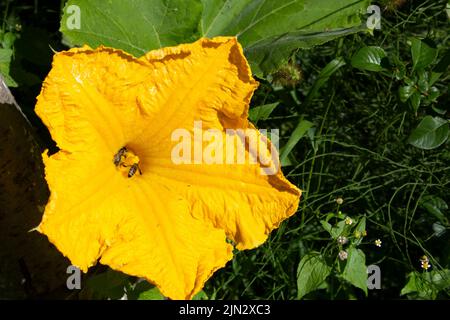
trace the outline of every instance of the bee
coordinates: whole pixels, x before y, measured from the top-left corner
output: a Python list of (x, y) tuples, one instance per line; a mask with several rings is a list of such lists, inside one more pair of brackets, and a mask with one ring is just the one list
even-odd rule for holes
[(116, 166), (120, 166), (119, 165), (121, 161), (123, 155), (124, 156), (127, 151), (126, 147), (122, 147), (118, 152), (118, 153), (114, 155), (114, 157), (113, 161)]
[(141, 175), (142, 174), (141, 170), (139, 166), (139, 159), (130, 151), (125, 147), (123, 147), (114, 155), (113, 162), (116, 167), (123, 168), (129, 168), (127, 176), (129, 178), (133, 177), (138, 171)]
[(138, 164), (136, 163), (132, 165), (128, 173), (128, 178), (130, 178), (135, 175), (135, 174), (138, 170), (141, 175), (142, 175), (141, 169), (140, 169)]

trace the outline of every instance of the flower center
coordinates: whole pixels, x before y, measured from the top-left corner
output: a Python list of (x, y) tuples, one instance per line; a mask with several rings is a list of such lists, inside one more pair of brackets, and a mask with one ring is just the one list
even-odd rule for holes
[(117, 169), (129, 178), (133, 177), (137, 173), (142, 174), (139, 164), (140, 160), (139, 157), (130, 150), (123, 146), (114, 156), (113, 161)]

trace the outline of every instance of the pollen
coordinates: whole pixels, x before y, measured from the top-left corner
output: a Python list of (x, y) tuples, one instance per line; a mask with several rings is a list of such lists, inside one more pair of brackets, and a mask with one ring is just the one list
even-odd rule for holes
[(141, 175), (142, 173), (139, 166), (140, 160), (138, 156), (132, 151), (125, 147), (123, 147), (114, 155), (113, 162), (117, 169), (121, 172), (123, 176), (130, 178), (134, 176), (138, 171)]

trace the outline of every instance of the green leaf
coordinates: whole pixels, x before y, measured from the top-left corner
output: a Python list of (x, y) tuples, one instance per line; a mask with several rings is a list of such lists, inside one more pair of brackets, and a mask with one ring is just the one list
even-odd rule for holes
[(438, 292), (442, 290), (448, 289), (450, 286), (450, 270), (445, 269), (443, 270), (434, 270), (430, 272), (422, 273), (416, 272), (411, 272), (408, 276), (408, 280), (407, 284), (403, 287), (400, 294), (405, 295), (411, 296), (411, 298), (420, 299), (436, 299)]
[[(200, 0), (143, 0), (109, 1), (69, 0), (66, 4), (61, 22), (61, 31), (72, 45), (82, 45), (86, 44), (92, 47), (103, 45), (121, 49), (138, 57), (153, 49), (191, 42), (197, 38), (196, 33), (202, 10)], [(80, 28), (78, 29), (70, 23), (76, 13), (69, 10), (70, 6), (78, 6), (80, 14)]]
[(395, 55), (393, 55), (389, 58), (392, 60), (391, 65), (392, 72), (396, 79), (399, 80), (404, 79), (406, 75), (406, 67), (404, 63), (400, 60), (400, 58)]
[[(146, 281), (139, 281), (130, 291), (128, 294), (128, 300), (166, 300), (165, 296), (160, 292), (158, 288)], [(192, 299), (195, 300), (208, 300), (208, 297), (204, 291), (201, 291), (195, 295)]]
[(9, 49), (0, 49), (0, 63), (9, 63), (11, 60), (13, 52), (13, 50)]
[(326, 231), (330, 233), (331, 236), (331, 231), (332, 227), (331, 224), (326, 221), (322, 220), (320, 222), (322, 226)]
[(410, 98), (410, 102), (412, 109), (413, 107), (414, 112), (418, 112), (417, 111), (420, 106), (421, 100), (421, 96), (420, 92), (416, 91), (414, 91), (411, 96)]
[(127, 287), (127, 296), (128, 300), (137, 300), (141, 294), (150, 290), (154, 288), (155, 286), (144, 280), (139, 279), (138, 281), (133, 284), (129, 283)]
[(406, 84), (410, 86), (414, 86), (416, 85), (417, 77), (415, 77), (412, 79), (408, 77), (407, 76), (404, 80)]
[(319, 147), (320, 142), (318, 138), (315, 134), (316, 134), (316, 129), (314, 126), (307, 131), (307, 135), (311, 142), (311, 144), (315, 152), (317, 152)]
[(414, 86), (406, 85), (399, 88), (399, 95), (400, 99), (403, 103), (407, 101), (416, 90)]
[[(200, 31), (202, 36), (211, 37), (222, 35), (236, 35), (240, 28), (237, 26), (236, 19), (242, 15), (248, 14), (256, 11), (255, 4), (252, 5), (253, 0), (202, 0), (203, 7), (203, 11), (200, 23)], [(244, 16), (241, 20), (246, 20)], [(232, 27), (236, 27), (235, 31)]]
[(337, 218), (341, 219), (342, 220), (345, 216), (342, 214), (331, 212), (327, 214), (325, 220), (326, 222), (330, 221), (330, 219), (334, 217)]
[(47, 73), (50, 68), (53, 54), (51, 48), (58, 48), (60, 47), (56, 41), (50, 37), (48, 32), (43, 29), (24, 26), (20, 33), (20, 37), (17, 37), (14, 43), (14, 61), (11, 65), (10, 74), (14, 75), (14, 80), (21, 88), (43, 84), (41, 77)]
[(332, 227), (331, 230), (330, 235), (331, 233), (332, 238), (336, 240), (338, 237), (344, 235), (344, 231), (347, 225), (346, 225), (344, 220), (337, 222), (336, 226)]
[(293, 50), (300, 48), (310, 48), (314, 46), (339, 37), (368, 29), (361, 26), (361, 14), (365, 12), (370, 2), (366, 0), (353, 1), (343, 0), (280, 0), (276, 1), (254, 0), (202, 0), (204, 7), (200, 29), (201, 35), (208, 37), (223, 35), (236, 35), (243, 46), (254, 73), (260, 76), (270, 73), (287, 60)]
[(209, 298), (207, 294), (202, 290), (193, 297), (192, 300), (208, 300)]
[(408, 143), (409, 143), (418, 148), (428, 150), (436, 148), (443, 144), (447, 140), (449, 133), (449, 126), (448, 121), (439, 117), (426, 116), (419, 124), (417, 128), (413, 130), (411, 134), (408, 139)]
[(420, 202), (421, 207), (422, 207), (427, 210), (430, 214), (434, 215), (441, 223), (446, 224), (448, 223), (447, 219), (442, 211), (449, 209), (447, 204), (444, 200), (439, 197), (432, 195), (427, 195), (422, 198)]
[[(152, 49), (183, 43), (191, 42), (200, 37), (229, 36), (237, 36), (252, 67), (253, 72), (259, 76), (270, 73), (287, 60), (293, 50), (300, 48), (308, 48), (350, 34), (365, 30), (361, 18), (370, 2), (369, 0), (355, 0), (351, 2), (347, 0), (282, 0), (276, 1), (254, 0), (145, 0), (107, 1), (69, 0), (66, 4), (61, 22), (61, 30), (65, 39), (72, 45), (80, 45), (87, 44), (93, 47), (104, 45), (122, 49), (136, 56), (140, 56)], [(71, 10), (75, 4), (80, 10), (80, 28), (73, 24), (75, 13)]]
[(157, 287), (154, 287), (150, 289), (139, 294), (138, 299), (139, 300), (165, 300), (165, 298), (160, 292)]
[(417, 272), (411, 272), (408, 276), (408, 281), (404, 287), (402, 289), (400, 295), (404, 295), (420, 291), (425, 291), (426, 288), (423, 285), (421, 280), (422, 280), (420, 276), (422, 276)]
[(437, 56), (437, 50), (434, 45), (431, 41), (426, 39), (422, 41), (418, 39), (414, 38), (411, 41), (411, 51), (413, 62), (413, 71), (422, 70), (432, 64), (435, 60)]
[(357, 245), (358, 245), (362, 242), (363, 238), (362, 234), (366, 231), (366, 217), (362, 217), (358, 224), (357, 225), (355, 229), (355, 232), (359, 232), (360, 236), (359, 238), (355, 240), (354, 244)]
[(366, 217), (362, 217), (358, 224), (357, 225), (355, 229), (355, 231), (358, 231), (362, 233), (363, 232), (366, 230)]
[(277, 106), (278, 106), (278, 102), (274, 103), (273, 103), (255, 107), (249, 110), (249, 119), (255, 124), (260, 120), (266, 120)]
[(441, 76), (443, 74), (447, 71), (450, 64), (450, 49), (448, 49), (444, 54), (443, 56), (434, 68), (431, 74), (430, 79), (430, 83), (429, 81), (430, 86), (434, 84)]
[(352, 58), (351, 61), (352, 66), (359, 69), (363, 70), (379, 72), (385, 69), (382, 66), (382, 59), (386, 57), (386, 53), (382, 48), (374, 46), (362, 47)]
[(432, 224), (432, 228), (434, 233), (433, 232), (433, 236), (438, 237), (440, 237), (446, 233), (446, 227), (440, 223), (438, 222), (436, 222)]
[(282, 36), (269, 39), (245, 48), (244, 52), (248, 60), (255, 75), (259, 77), (263, 77), (267, 74), (275, 70), (281, 65), (285, 63), (291, 52), (297, 49), (307, 49), (322, 44), (340, 37), (342, 37), (366, 30), (364, 27), (354, 27), (323, 32), (310, 33), (301, 31), (292, 32)]
[(102, 299), (106, 298), (115, 299), (120, 299), (125, 293), (125, 288), (128, 282), (129, 276), (120, 272), (109, 269), (107, 271), (93, 276), (88, 279), (86, 283), (86, 287), (94, 293), (94, 298)]
[(418, 83), (418, 87), (421, 93), (424, 94), (428, 92), (429, 88), (429, 84), (428, 79), (419, 79)]
[[(310, 104), (315, 96), (319, 93), (319, 89), (323, 86), (336, 71), (345, 65), (345, 61), (340, 57), (334, 59), (330, 62), (322, 69), (304, 101), (303, 106), (305, 107)], [(311, 122), (306, 120), (300, 119), (300, 120), (297, 126), (286, 144), (282, 149), (280, 158), (282, 167), (288, 165), (288, 157), (290, 153), (295, 146), (305, 134), (307, 134), (314, 124)]]
[[(433, 86), (433, 87), (430, 88), (429, 93), (428, 99), (431, 101), (435, 101), (440, 95), (440, 93), (439, 89)], [(445, 114), (445, 112), (443, 113), (439, 113), (441, 114)]]
[(300, 299), (310, 292), (311, 292), (319, 288), (331, 272), (331, 267), (326, 264), (325, 260), (321, 254), (316, 252), (312, 252), (304, 256), (301, 260), (298, 267), (297, 274), (298, 299)]
[(336, 216), (335, 214), (331, 213), (329, 214), (328, 214), (325, 220), (321, 220), (320, 222), (323, 228), (329, 233), (333, 240), (335, 240), (340, 236), (345, 235), (347, 225), (345, 224), (345, 220), (342, 220), (338, 222), (335, 226), (333, 226), (327, 221), (332, 218)]
[(347, 251), (348, 257), (344, 271), (342, 275), (345, 280), (346, 280), (356, 287), (361, 289), (365, 292), (366, 296), (368, 292), (367, 285), (367, 268), (365, 264), (365, 255), (362, 250), (358, 249), (354, 247), (349, 247)]
[(311, 122), (307, 120), (301, 119), (298, 124), (294, 131), (291, 135), (288, 141), (281, 151), (280, 161), (283, 167), (285, 161), (292, 150), (295, 146), (306, 133), (314, 124)]
[(307, 96), (303, 105), (305, 107), (311, 103), (314, 98), (318, 95), (319, 91), (334, 73), (346, 64), (342, 57), (337, 57), (331, 61), (322, 69), (314, 83)]
[(442, 75), (442, 73), (438, 73), (433, 71), (431, 74), (430, 78), (429, 85), (433, 85)]
[(16, 34), (15, 34), (12, 32), (6, 32), (3, 36), (1, 43), (3, 48), (6, 49), (12, 49), (13, 47), (13, 45), (16, 39)]
[(450, 288), (450, 270), (448, 269), (444, 269), (442, 270), (432, 270), (431, 272), (427, 273), (426, 274), (427, 279), (432, 282), (435, 289), (439, 291), (444, 290)]
[(10, 76), (10, 65), (13, 54), (13, 50), (9, 49), (0, 49), (0, 73), (3, 77), (5, 80), (6, 85), (10, 87), (17, 87), (18, 85), (16, 81)]

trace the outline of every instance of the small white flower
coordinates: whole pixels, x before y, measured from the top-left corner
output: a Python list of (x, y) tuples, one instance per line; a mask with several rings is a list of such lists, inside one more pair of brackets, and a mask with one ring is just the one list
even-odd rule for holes
[(345, 224), (350, 225), (354, 224), (353, 223), (353, 221), (350, 217), (346, 217), (345, 220)]
[(344, 201), (341, 197), (339, 197), (336, 199), (336, 203), (339, 205), (342, 205)]
[(348, 239), (344, 236), (339, 236), (337, 239), (338, 244), (343, 245), (347, 243), (348, 241)]
[(342, 261), (346, 260), (348, 257), (348, 253), (346, 251), (342, 250), (341, 250), (338, 255), (339, 259)]
[(383, 242), (379, 239), (377, 239), (376, 241), (375, 239), (375, 244), (377, 247), (381, 247), (382, 243)]
[(424, 255), (420, 258), (421, 264), (421, 268), (425, 270), (427, 270), (431, 267), (431, 263), (429, 261), (428, 257)]

